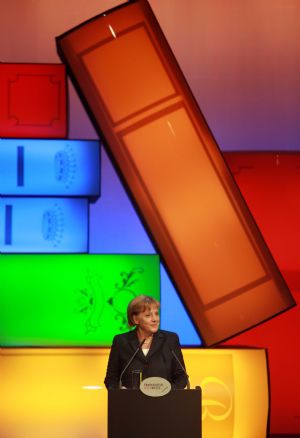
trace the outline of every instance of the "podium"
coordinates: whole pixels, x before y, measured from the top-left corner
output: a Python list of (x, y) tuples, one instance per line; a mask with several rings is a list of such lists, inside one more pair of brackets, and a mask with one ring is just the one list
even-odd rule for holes
[(116, 389), (108, 391), (108, 438), (165, 438), (169, 436), (173, 438), (201, 438), (201, 388), (188, 390), (187, 389), (179, 390), (173, 390), (167, 394), (161, 397), (152, 397), (144, 395), (140, 390), (127, 389), (121, 390)]

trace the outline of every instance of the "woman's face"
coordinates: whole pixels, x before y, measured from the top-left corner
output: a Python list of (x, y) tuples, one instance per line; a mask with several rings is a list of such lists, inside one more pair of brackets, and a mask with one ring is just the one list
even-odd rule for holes
[(149, 336), (157, 332), (157, 331), (159, 327), (160, 320), (159, 311), (158, 307), (155, 305), (151, 305), (151, 306), (147, 308), (142, 312), (136, 315), (133, 315), (133, 318), (134, 322), (139, 330), (145, 335)]

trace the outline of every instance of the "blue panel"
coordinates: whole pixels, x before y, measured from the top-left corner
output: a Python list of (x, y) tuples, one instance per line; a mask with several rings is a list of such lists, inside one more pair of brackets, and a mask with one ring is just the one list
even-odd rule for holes
[(161, 316), (161, 325), (162, 329), (173, 331), (179, 335), (181, 345), (191, 346), (194, 345), (201, 345), (201, 341), (178, 295), (163, 266), (161, 266), (161, 305), (162, 309)]
[(90, 205), (90, 253), (146, 253), (153, 254), (155, 251), (152, 244), (149, 239), (123, 187), (104, 150), (102, 150), (102, 180), (101, 199)]
[(0, 251), (4, 253), (67, 253), (87, 252), (88, 244), (88, 203), (86, 199), (50, 198), (0, 198)]
[[(146, 233), (142, 225), (104, 150), (102, 153), (102, 162), (103, 166), (102, 175), (102, 189), (101, 198), (96, 203), (91, 205), (90, 209), (91, 213), (90, 224), (90, 253), (155, 253), (155, 250)], [(201, 341), (192, 324), (188, 315), (163, 267), (161, 267), (161, 300), (162, 304), (161, 319), (161, 328), (174, 331), (179, 335), (182, 345), (199, 345)]]
[(0, 194), (8, 196), (14, 195), (19, 196), (50, 196), (99, 196), (100, 192), (100, 149), (98, 141), (71, 140), (64, 140), (0, 139)]

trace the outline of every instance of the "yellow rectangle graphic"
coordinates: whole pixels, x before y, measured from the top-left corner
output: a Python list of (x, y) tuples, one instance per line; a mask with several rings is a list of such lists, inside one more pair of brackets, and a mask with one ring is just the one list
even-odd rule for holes
[[(1, 349), (0, 354), (0, 425), (1, 437), (10, 438), (75, 438), (90, 437), (107, 438), (107, 392), (103, 383), (109, 353), (109, 349)], [(268, 384), (266, 355), (264, 349), (184, 349), (183, 353), (192, 388), (199, 384), (202, 388), (203, 398), (202, 405), (203, 437), (208, 438), (219, 436), (225, 438), (265, 438), (267, 429), (268, 409)]]

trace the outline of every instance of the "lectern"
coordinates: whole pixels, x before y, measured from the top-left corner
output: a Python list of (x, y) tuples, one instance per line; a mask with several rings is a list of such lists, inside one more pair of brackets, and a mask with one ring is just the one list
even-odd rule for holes
[(164, 438), (168, 437), (177, 438), (201, 438), (201, 390), (200, 389), (182, 390), (173, 390), (167, 394), (161, 397), (152, 397), (145, 395), (139, 390), (135, 390), (129, 389), (125, 390), (108, 390), (108, 438)]

